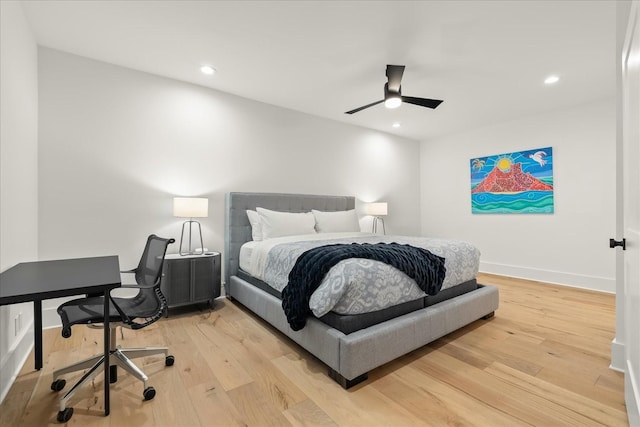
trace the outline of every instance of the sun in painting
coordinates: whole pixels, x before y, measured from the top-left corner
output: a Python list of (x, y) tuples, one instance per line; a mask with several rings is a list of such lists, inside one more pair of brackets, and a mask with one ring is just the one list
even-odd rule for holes
[(497, 165), (497, 166), (501, 171), (505, 172), (509, 170), (512, 164), (510, 159), (506, 157), (503, 157), (498, 160)]

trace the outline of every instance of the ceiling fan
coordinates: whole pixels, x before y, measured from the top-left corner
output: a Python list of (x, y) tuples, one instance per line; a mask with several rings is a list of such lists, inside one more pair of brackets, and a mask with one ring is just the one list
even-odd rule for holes
[(395, 108), (399, 106), (404, 102), (425, 107), (435, 109), (444, 101), (431, 99), (406, 96), (402, 96), (401, 91), (401, 82), (405, 66), (401, 65), (387, 65), (386, 74), (388, 81), (384, 87), (384, 99), (346, 112), (344, 114), (352, 114), (384, 102), (387, 108)]

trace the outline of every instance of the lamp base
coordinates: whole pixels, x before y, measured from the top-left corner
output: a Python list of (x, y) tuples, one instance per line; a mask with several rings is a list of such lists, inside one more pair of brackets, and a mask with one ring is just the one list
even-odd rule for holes
[(377, 233), (377, 225), (379, 221), (380, 223), (381, 221), (382, 225), (383, 234), (386, 235), (386, 231), (384, 221), (385, 220), (381, 217), (377, 217), (377, 216), (373, 218), (372, 228), (372, 232), (375, 233)]
[[(202, 237), (201, 226), (199, 222), (191, 219), (183, 223), (180, 241), (179, 253), (181, 256), (194, 255), (200, 255), (204, 254), (204, 246)], [(194, 223), (197, 225), (199, 233), (201, 245), (200, 246), (200, 251), (196, 251), (192, 250), (192, 226)], [(189, 242), (188, 247), (186, 252), (183, 251), (183, 239), (185, 231), (185, 226), (189, 223)]]

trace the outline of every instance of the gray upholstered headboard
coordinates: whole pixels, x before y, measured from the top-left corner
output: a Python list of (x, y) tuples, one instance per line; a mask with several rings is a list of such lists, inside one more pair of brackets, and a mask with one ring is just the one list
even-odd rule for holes
[(313, 209), (324, 211), (338, 211), (355, 209), (355, 198), (351, 196), (331, 196), (292, 194), (269, 193), (252, 193), (232, 192), (226, 194), (225, 207), (225, 251), (224, 255), (225, 263), (225, 283), (229, 284), (229, 278), (237, 273), (240, 249), (243, 244), (252, 239), (251, 228), (246, 212), (247, 209), (255, 210), (256, 207), (285, 212), (307, 212)]

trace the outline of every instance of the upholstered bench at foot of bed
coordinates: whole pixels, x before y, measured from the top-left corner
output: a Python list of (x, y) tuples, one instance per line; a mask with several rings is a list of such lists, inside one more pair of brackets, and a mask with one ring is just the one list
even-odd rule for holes
[(365, 379), (368, 371), (382, 365), (481, 318), (491, 315), (498, 307), (498, 290), (495, 286), (484, 285), (475, 290), (454, 298), (347, 335), (329, 326), (314, 318), (309, 318), (304, 329), (294, 332), (289, 326), (281, 306), (281, 300), (235, 276), (231, 276), (229, 285), (228, 294), (320, 359), (331, 369), (330, 376), (346, 388)]

